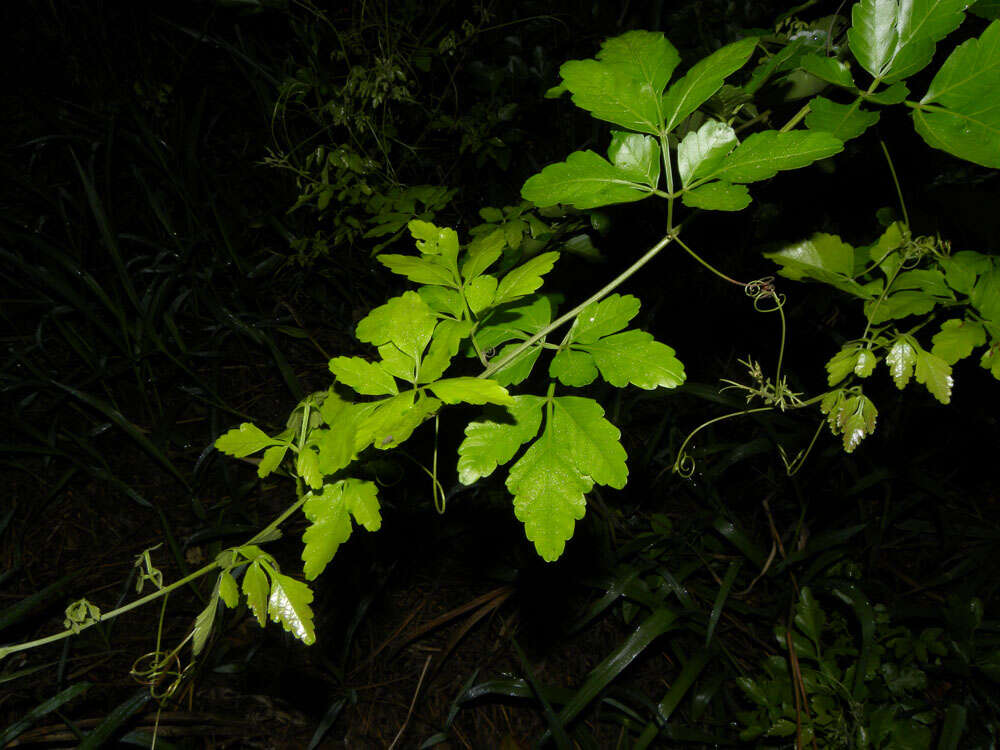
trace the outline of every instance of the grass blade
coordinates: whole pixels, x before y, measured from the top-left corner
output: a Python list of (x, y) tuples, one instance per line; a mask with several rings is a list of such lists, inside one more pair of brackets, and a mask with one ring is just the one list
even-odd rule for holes
[(90, 683), (83, 682), (75, 684), (65, 689), (56, 695), (40, 704), (30, 711), (21, 719), (8, 727), (0, 736), (0, 747), (5, 747), (17, 737), (29, 728), (42, 717), (54, 711), (83, 693), (90, 687)]

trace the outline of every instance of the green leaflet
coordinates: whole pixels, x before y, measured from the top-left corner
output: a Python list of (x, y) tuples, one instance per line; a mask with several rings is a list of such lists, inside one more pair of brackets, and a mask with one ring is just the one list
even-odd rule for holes
[(942, 323), (940, 331), (932, 338), (932, 353), (951, 365), (971, 355), (973, 349), (984, 344), (986, 340), (986, 333), (984, 328), (980, 323), (971, 320), (951, 319)]
[(608, 150), (608, 157), (617, 170), (627, 178), (641, 184), (654, 188), (658, 185), (660, 173), (660, 145), (656, 139), (649, 136), (619, 131), (612, 131), (612, 140)]
[(549, 375), (563, 384), (572, 387), (583, 387), (593, 382), (598, 377), (598, 370), (593, 357), (588, 351), (581, 351), (573, 349), (562, 349), (550, 360)]
[(407, 226), (416, 243), (417, 248), (423, 255), (440, 256), (450, 268), (454, 269), (459, 251), (459, 245), (457, 233), (452, 228), (439, 228), (432, 223), (415, 219), (408, 222)]
[(550, 418), (542, 435), (511, 468), (507, 481), (507, 487), (514, 497), (515, 516), (525, 524), (527, 537), (546, 561), (554, 561), (561, 555), (567, 541), (572, 535), (575, 521), (583, 517), (585, 510), (584, 494), (596, 483), (622, 488), (627, 480), (626, 455), (618, 440), (621, 433), (604, 418), (603, 409), (594, 400), (575, 397), (556, 397), (551, 400)]
[(710, 175), (727, 182), (746, 183), (767, 179), (781, 171), (801, 168), (821, 159), (831, 156), (843, 150), (843, 142), (828, 133), (818, 132), (795, 131), (783, 133), (771, 130), (753, 134), (723, 159), (720, 166)]
[(357, 326), (356, 335), (360, 341), (378, 346), (392, 342), (402, 351), (415, 359), (419, 358), (430, 339), (437, 321), (436, 317), (425, 301), (416, 292), (408, 291), (371, 311)]
[(498, 284), (497, 278), (491, 275), (480, 275), (465, 285), (464, 295), (469, 307), (473, 314), (477, 315), (492, 305)]
[(216, 449), (226, 454), (241, 458), (256, 452), (266, 447), (280, 445), (282, 441), (272, 438), (251, 423), (243, 423), (237, 428), (231, 429), (218, 438), (215, 442)]
[(925, 385), (929, 392), (940, 402), (946, 406), (950, 401), (953, 384), (951, 367), (943, 358), (918, 348), (916, 362), (915, 375), (917, 382)]
[(855, 84), (848, 65), (844, 62), (833, 57), (827, 57), (811, 53), (802, 56), (799, 63), (803, 69), (820, 79), (841, 87), (854, 90)]
[(350, 387), (360, 394), (367, 395), (395, 395), (398, 391), (394, 377), (377, 363), (369, 362), (359, 357), (348, 357), (343, 356), (334, 358), (329, 361), (329, 369), (338, 381)]
[(712, 172), (718, 167), (722, 160), (738, 143), (735, 131), (727, 124), (713, 120), (708, 120), (696, 131), (689, 132), (680, 143), (677, 150), (678, 168), (682, 183), (685, 187), (692, 181)]
[(218, 607), (218, 595), (219, 583), (217, 581), (209, 600), (208, 604), (202, 609), (196, 617), (192, 635), (192, 654), (195, 656), (199, 655), (204, 648), (211, 633)]
[(510, 405), (493, 413), (496, 418), (481, 422), (470, 422), (465, 429), (465, 438), (459, 447), (458, 476), (462, 484), (470, 485), (492, 473), (498, 465), (503, 465), (512, 459), (521, 445), (535, 437), (541, 424), (542, 406), (545, 400), (541, 397), (528, 395), (514, 397)]
[(929, 146), (949, 152), (955, 156), (987, 167), (1000, 168), (1000, 103), (996, 95), (1000, 82), (1000, 21), (993, 21), (978, 39), (970, 39), (954, 49), (932, 81), (919, 106), (912, 113), (916, 130)]
[(689, 207), (707, 210), (738, 211), (747, 207), (752, 200), (745, 185), (733, 184), (722, 182), (711, 182), (683, 192), (681, 197), (684, 204)]
[(959, 26), (964, 18), (965, 0), (910, 0), (901, 3), (896, 0), (863, 0), (854, 6), (852, 13), (853, 28), (848, 32), (848, 43), (857, 60), (874, 78), (888, 82), (902, 80), (923, 69), (932, 59), (937, 42)]
[(457, 281), (452, 270), (448, 268), (444, 261), (436, 257), (422, 258), (397, 254), (379, 254), (376, 259), (394, 273), (404, 276), (416, 283), (453, 287), (457, 285)]
[(854, 249), (835, 235), (818, 232), (808, 239), (785, 247), (779, 251), (764, 253), (765, 257), (781, 265), (780, 275), (795, 280), (807, 278), (817, 280), (864, 299), (872, 299), (872, 293), (853, 280), (855, 256)]
[(605, 381), (617, 387), (623, 387), (629, 384), (648, 390), (660, 387), (675, 388), (686, 380), (683, 367), (672, 348), (655, 340), (651, 334), (638, 330), (631, 330), (606, 337), (592, 344), (580, 346), (592, 356)]
[(513, 399), (504, 387), (492, 380), (473, 377), (459, 377), (432, 382), (427, 387), (443, 402), (449, 404), (461, 403), (480, 404), (493, 403), (491, 404), (505, 405), (513, 403)]
[(462, 318), (465, 306), (461, 295), (459, 291), (438, 286), (421, 286), (416, 292), (429, 308), (434, 312), (454, 318)]
[(377, 531), (381, 526), (380, 508), (377, 497), (377, 486), (372, 482), (353, 479), (345, 479), (332, 484), (325, 485), (320, 493), (310, 492), (302, 510), (312, 524), (304, 531), (302, 558), (304, 565), (304, 574), (307, 580), (315, 580), (333, 558), (340, 545), (348, 540), (352, 531), (352, 519), (369, 531)]
[(313, 489), (317, 489), (323, 485), (323, 472), (320, 468), (318, 452), (312, 450), (312, 446), (305, 446), (298, 454), (296, 460), (296, 472), (309, 487)]
[[(564, 161), (548, 165), (539, 173), (529, 178), (522, 187), (521, 194), (523, 198), (543, 207), (559, 204), (571, 205), (580, 209), (586, 209), (641, 200), (651, 195), (657, 184), (639, 181), (631, 177), (633, 173), (611, 163), (592, 150), (572, 152)], [(650, 140), (649, 150), (656, 146), (655, 141)]]
[(826, 368), (829, 374), (828, 383), (831, 387), (839, 383), (851, 373), (863, 378), (869, 377), (872, 373), (877, 362), (877, 358), (871, 350), (865, 347), (865, 343), (861, 342), (845, 346), (827, 363)]
[(634, 130), (655, 135), (661, 131), (663, 120), (659, 106), (660, 96), (680, 59), (676, 50), (662, 33), (636, 30), (605, 41), (596, 59), (568, 61), (561, 66), (562, 87), (571, 93), (574, 104), (590, 112), (596, 118)]
[(832, 434), (841, 436), (845, 452), (851, 453), (866, 436), (874, 432), (878, 413), (873, 403), (863, 394), (853, 394), (839, 389), (828, 394), (821, 400), (820, 408), (827, 416), (827, 422)]
[(664, 134), (671, 131), (720, 89), (726, 77), (745, 65), (756, 46), (758, 40), (754, 37), (749, 37), (723, 47), (699, 61), (682, 77), (672, 85), (663, 97), (662, 110), (665, 121), (663, 128)]
[(640, 310), (640, 300), (632, 295), (611, 294), (603, 299), (584, 308), (574, 321), (570, 336), (573, 341), (584, 344), (592, 343), (603, 337), (624, 329)]
[(984, 318), (1000, 324), (1000, 263), (980, 277), (970, 295), (970, 302)]
[(877, 325), (890, 320), (903, 318), (913, 315), (922, 315), (931, 311), (938, 304), (938, 299), (924, 291), (917, 291), (903, 290), (889, 295), (883, 298), (867, 301), (864, 306), (865, 314), (873, 324)]
[(971, 294), (976, 283), (978, 275), (988, 272), (992, 267), (991, 257), (972, 251), (961, 251), (949, 256), (938, 260), (945, 270), (946, 282), (954, 290), (962, 294)]
[(450, 365), (452, 358), (458, 353), (461, 343), (469, 334), (472, 328), (472, 323), (468, 321), (445, 319), (439, 322), (434, 332), (432, 340), (426, 356), (421, 363), (418, 381), (423, 384), (440, 378)]
[(242, 585), (242, 590), (246, 597), (248, 607), (257, 620), (260, 626), (264, 627), (267, 611), (267, 600), (270, 589), (266, 575), (259, 560), (255, 560), (248, 565), (244, 574)]
[(550, 363), (550, 376), (569, 386), (580, 387), (591, 384), (599, 372), (607, 381), (618, 388), (630, 384), (649, 390), (659, 387), (675, 387), (683, 382), (685, 377), (683, 365), (675, 358), (673, 349), (654, 340), (651, 334), (635, 329), (618, 334), (639, 311), (639, 300), (630, 295), (622, 296), (613, 293), (606, 298), (583, 309), (575, 321), (568, 338), (569, 348), (562, 348)]
[(897, 338), (892, 345), (885, 359), (891, 375), (898, 389), (902, 390), (907, 384), (912, 376), (917, 359), (917, 351), (911, 338), (905, 335)]
[(878, 122), (880, 115), (876, 112), (871, 112), (861, 109), (858, 100), (850, 104), (839, 104), (818, 95), (810, 101), (810, 110), (805, 119), (806, 127), (814, 131), (825, 131), (842, 141), (846, 141), (861, 135), (870, 127)]
[(380, 450), (387, 450), (397, 446), (409, 438), (417, 427), (437, 412), (441, 405), (441, 400), (424, 396), (415, 400), (414, 391), (408, 391), (381, 401), (363, 405), (367, 408), (367, 413), (360, 417), (357, 425), (354, 448), (356, 453), (371, 445)]
[(537, 256), (511, 270), (498, 284), (493, 304), (497, 306), (535, 292), (543, 283), (542, 276), (550, 271), (559, 257), (559, 252), (548, 252)]
[(271, 579), (271, 590), (267, 605), (267, 612), (273, 622), (280, 623), (284, 629), (306, 645), (310, 645), (315, 642), (312, 611), (309, 605), (313, 599), (313, 593), (305, 583), (278, 572), (268, 564), (263, 563)]
[(223, 570), (220, 574), (218, 581), (218, 586), (219, 596), (228, 608), (235, 608), (239, 602), (239, 588), (232, 574), (227, 570)]
[(257, 472), (259, 478), (264, 478), (276, 470), (284, 459), (289, 447), (288, 445), (281, 445), (279, 446), (273, 446), (265, 450), (259, 463)]

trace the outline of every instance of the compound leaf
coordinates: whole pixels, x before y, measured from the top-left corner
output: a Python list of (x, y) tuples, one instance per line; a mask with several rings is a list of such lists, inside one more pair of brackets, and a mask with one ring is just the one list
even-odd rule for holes
[(752, 134), (723, 160), (713, 176), (728, 182), (747, 183), (767, 179), (774, 176), (779, 171), (801, 168), (821, 159), (834, 155), (843, 149), (843, 142), (828, 133), (822, 132), (792, 131), (783, 133), (773, 130)]
[(524, 199), (543, 207), (558, 204), (571, 205), (580, 209), (595, 208), (611, 204), (632, 202), (644, 199), (651, 194), (655, 186), (633, 179), (628, 172), (612, 164), (595, 152), (589, 150), (572, 152), (565, 161), (548, 165), (539, 173), (529, 178), (522, 187), (521, 194)]
[(506, 409), (498, 414), (498, 418), (505, 418), (509, 421), (488, 420), (481, 422), (470, 422), (465, 429), (465, 438), (459, 447), (458, 474), (460, 482), (465, 485), (470, 485), (482, 478), (491, 475), (498, 465), (503, 465), (512, 459), (521, 445), (536, 436), (541, 423), (543, 398), (529, 395), (514, 397)]
[(377, 363), (369, 362), (359, 357), (348, 357), (343, 356), (334, 358), (329, 361), (329, 368), (338, 381), (350, 387), (360, 394), (367, 395), (394, 395), (399, 392), (394, 377)]
[(915, 373), (917, 382), (923, 384), (938, 401), (946, 405), (950, 402), (953, 383), (951, 366), (942, 358), (934, 354), (918, 348), (917, 353)]
[(871, 375), (878, 360), (873, 352), (866, 348), (863, 343), (855, 343), (844, 347), (830, 359), (826, 366), (828, 373), (828, 383), (831, 387), (837, 384), (850, 374), (865, 378)]
[(848, 65), (844, 62), (833, 57), (828, 57), (810, 53), (802, 56), (799, 62), (800, 66), (809, 73), (823, 80), (838, 86), (854, 90), (855, 84)]
[(944, 360), (947, 364), (952, 365), (970, 355), (975, 347), (985, 344), (986, 340), (986, 333), (984, 327), (976, 321), (956, 319), (950, 319), (942, 323), (940, 331), (932, 338), (932, 354)]
[(284, 459), (287, 453), (289, 446), (287, 444), (269, 447), (265, 450), (258, 465), (257, 473), (259, 478), (263, 478), (275, 471)]
[(579, 471), (597, 483), (620, 489), (625, 486), (627, 479), (626, 452), (619, 442), (620, 431), (604, 418), (604, 411), (594, 399), (571, 396), (553, 398), (553, 415), (551, 428), (560, 444), (573, 458)]
[(426, 383), (438, 379), (449, 367), (452, 359), (458, 352), (462, 341), (469, 335), (473, 324), (469, 321), (445, 319), (438, 323), (426, 356), (422, 360), (418, 379), (420, 383)]
[(870, 299), (872, 294), (852, 279), (853, 274), (855, 250), (852, 246), (842, 241), (839, 236), (823, 233), (816, 233), (808, 239), (785, 247), (779, 251), (764, 253), (764, 256), (781, 266), (779, 274), (787, 278), (795, 280), (810, 278), (830, 285), (859, 297)]
[(459, 250), (458, 236), (454, 229), (448, 228), (440, 228), (432, 223), (413, 218), (407, 225), (412, 237), (416, 240), (416, 247), (422, 254), (442, 257), (450, 268), (454, 268)]
[(372, 482), (353, 479), (345, 479), (324, 487), (320, 493), (311, 493), (302, 508), (311, 525), (304, 531), (302, 539), (304, 544), (302, 555), (305, 576), (309, 581), (317, 578), (333, 558), (340, 545), (348, 540), (352, 531), (352, 515), (355, 522), (363, 526), (369, 531), (377, 531), (382, 525), (376, 485)]
[(970, 300), (974, 308), (986, 319), (1000, 323), (1000, 265), (984, 273), (977, 282), (970, 295)]
[(267, 607), (268, 613), (272, 621), (281, 624), (283, 628), (306, 645), (310, 645), (315, 642), (312, 611), (309, 606), (314, 596), (307, 584), (269, 568), (271, 580), (271, 591)]
[(235, 579), (228, 570), (223, 570), (220, 574), (218, 581), (218, 586), (219, 596), (228, 608), (235, 608), (239, 602), (239, 589)]

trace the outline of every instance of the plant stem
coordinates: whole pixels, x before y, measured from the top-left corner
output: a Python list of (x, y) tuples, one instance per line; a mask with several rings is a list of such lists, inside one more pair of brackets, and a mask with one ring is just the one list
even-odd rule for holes
[(498, 361), (494, 361), (479, 374), (478, 378), (488, 378), (495, 373), (510, 364), (533, 345), (558, 327), (574, 319), (587, 306), (602, 299), (639, 270), (652, 259), (672, 241), (677, 239), (676, 233), (668, 233), (642, 256), (614, 279), (584, 301), (545, 327), (522, 344), (509, 354)]

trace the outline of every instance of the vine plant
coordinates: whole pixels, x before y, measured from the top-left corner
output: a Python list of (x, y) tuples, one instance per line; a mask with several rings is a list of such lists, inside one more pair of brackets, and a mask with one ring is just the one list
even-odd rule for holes
[[(749, 62), (761, 41), (752, 36), (723, 47), (674, 78), (681, 57), (659, 32), (633, 31), (605, 41), (595, 58), (565, 62), (553, 97), (568, 92), (576, 105), (614, 126), (606, 155), (578, 150), (527, 180), (521, 197), (540, 207), (562, 205), (584, 210), (656, 197), (666, 202), (663, 238), (588, 298), (559, 315), (556, 298), (539, 291), (561, 253), (547, 250), (507, 269), (505, 231), (481, 232), (464, 245), (455, 230), (417, 219), (407, 224), (418, 254), (382, 254), (376, 259), (417, 286), (375, 308), (357, 325), (356, 334), (378, 357), (337, 356), (328, 363), (336, 382), (299, 403), (278, 435), (247, 422), (217, 438), (218, 450), (241, 459), (259, 453), (258, 476), (287, 472), (297, 486), (297, 501), (248, 543), (228, 549), (193, 575), (165, 586), (146, 556), (146, 577), (158, 590), (105, 615), (84, 599), (69, 607), (66, 630), (40, 640), (0, 648), (0, 656), (57, 640), (160, 597), (209, 572), (217, 575), (212, 594), (189, 636), (195, 655), (204, 648), (220, 601), (233, 608), (243, 599), (262, 626), (269, 617), (307, 645), (315, 641), (310, 585), (286, 573), (260, 545), (279, 537), (281, 524), (301, 512), (308, 521), (301, 554), (305, 580), (316, 580), (357, 525), (374, 532), (382, 525), (377, 485), (359, 472), (362, 454), (395, 449), (447, 406), (461, 403), (487, 406), (484, 416), (468, 424), (458, 452), (458, 479), (468, 486), (506, 466), (506, 486), (527, 537), (546, 561), (558, 560), (586, 509), (586, 495), (595, 484), (624, 488), (629, 474), (619, 432), (596, 400), (574, 392), (600, 378), (615, 387), (674, 388), (685, 381), (685, 369), (672, 348), (630, 325), (641, 301), (615, 289), (672, 244), (730, 282), (735, 280), (709, 265), (683, 238), (683, 211), (740, 211), (752, 202), (748, 185), (835, 155), (879, 120), (879, 107), (907, 106), (916, 130), (930, 146), (987, 167), (1000, 168), (1000, 20), (951, 51), (920, 99), (911, 99), (905, 80), (930, 64), (938, 42), (963, 22), (963, 0), (863, 0), (854, 5), (847, 44), (792, 45), (763, 55), (743, 89), (724, 83)], [(861, 385), (883, 361), (899, 389), (913, 377), (945, 404), (952, 391), (952, 365), (979, 349), (981, 364), (1000, 380), (1000, 261), (971, 251), (954, 252), (940, 239), (913, 236), (903, 207), (903, 219), (888, 224), (872, 246), (854, 248), (835, 236), (822, 233), (768, 255), (784, 278), (822, 282), (862, 301), (867, 325), (860, 336), (846, 344), (827, 364), (829, 391), (805, 399), (787, 389), (780, 362), (772, 379), (748, 359), (752, 384), (736, 384), (764, 403), (756, 409), (800, 409), (817, 405), (849, 453), (874, 429), (877, 411)], [(842, 102), (815, 95), (782, 128), (757, 130), (741, 140), (736, 133), (765, 121), (748, 103), (765, 80), (792, 66), (833, 87)], [(768, 279), (741, 284), (757, 304), (782, 312), (784, 299)], [(533, 370), (547, 368), (547, 384), (534, 393), (521, 391)], [(929, 347), (921, 343), (922, 330), (941, 319)], [(162, 665), (174, 663), (182, 645), (157, 657)], [(478, 361), (480, 371), (470, 375), (461, 354)], [(434, 476), (434, 498), (441, 511), (445, 497)], [(675, 468), (689, 464), (682, 449)]]

